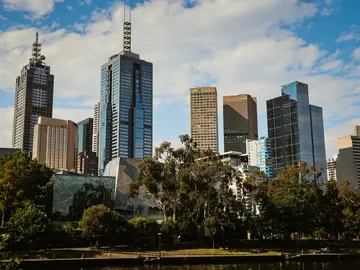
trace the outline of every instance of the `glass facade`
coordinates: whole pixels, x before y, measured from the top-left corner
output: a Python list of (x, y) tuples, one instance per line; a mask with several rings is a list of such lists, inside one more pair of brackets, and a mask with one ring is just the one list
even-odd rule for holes
[(322, 110), (320, 107), (309, 105), (308, 85), (300, 82), (292, 82), (281, 87), (282, 96), (267, 101), (268, 136), (272, 139), (272, 163), (274, 176), (280, 170), (287, 167), (299, 165), (300, 161), (304, 161), (309, 166), (314, 166), (317, 170), (322, 172), (322, 180), (326, 179), (326, 162)]
[(78, 154), (79, 154), (86, 151), (91, 152), (92, 152), (92, 148), (93, 128), (93, 120), (92, 118), (88, 118), (78, 123)]
[(129, 158), (140, 160), (152, 156), (152, 122), (153, 78), (152, 63), (141, 60), (136, 54), (131, 54), (123, 53), (111, 57), (106, 64), (102, 66), (101, 79), (101, 95), (100, 110), (99, 137), (99, 174), (102, 174), (107, 163), (113, 159), (118, 157)]
[(257, 167), (259, 167), (260, 171), (263, 171), (265, 175), (265, 179), (266, 178), (270, 179), (273, 178), (272, 157), (272, 152), (271, 139), (264, 137), (263, 137), (256, 141), (257, 147)]
[(72, 205), (73, 201), (74, 195), (79, 191), (87, 184), (93, 185), (95, 187), (99, 186), (103, 186), (108, 189), (112, 190), (114, 193), (115, 187), (115, 177), (104, 177), (84, 175), (72, 174), (55, 174), (53, 177), (54, 184), (53, 189), (53, 213), (60, 212), (62, 216), (69, 214), (69, 210)]

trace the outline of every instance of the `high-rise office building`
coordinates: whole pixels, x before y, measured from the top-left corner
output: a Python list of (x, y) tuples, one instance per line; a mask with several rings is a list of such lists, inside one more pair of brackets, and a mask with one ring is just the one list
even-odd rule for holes
[(333, 157), (327, 160), (327, 176), (328, 180), (333, 180), (337, 181), (337, 162), (338, 156), (336, 153)]
[(91, 118), (87, 118), (77, 124), (78, 128), (78, 154), (79, 154), (86, 151), (88, 152), (92, 152), (93, 134), (93, 119)]
[(281, 86), (281, 96), (267, 101), (268, 136), (272, 139), (272, 163), (274, 175), (280, 170), (290, 166), (298, 166), (301, 162), (305, 162), (309, 166), (315, 167), (317, 171), (321, 176), (319, 180), (323, 181), (327, 179), (323, 119), (322, 108), (317, 106), (311, 105), (309, 103), (308, 85), (297, 81)]
[(223, 97), (223, 112), (224, 134), (224, 152), (232, 151), (236, 151), (244, 153), (246, 152), (246, 139), (258, 140), (257, 110), (257, 101), (256, 97), (252, 97), (246, 94), (240, 94), (242, 95), (226, 96)]
[(64, 120), (45, 117), (39, 117), (34, 129), (34, 137), (33, 158), (37, 159), (40, 162), (45, 162), (51, 169), (70, 171), (76, 171), (78, 148), (78, 134), (77, 125), (73, 122), (69, 120)]
[(360, 126), (356, 126), (354, 129), (354, 135), (350, 136), (346, 136), (340, 137), (338, 139), (339, 152), (336, 167), (337, 182), (340, 184), (348, 182), (352, 191), (360, 192)]
[(28, 64), (23, 67), (21, 71), (21, 75), (16, 78), (13, 126), (12, 145), (13, 148), (17, 148), (31, 155), (33, 147), (33, 141), (34, 127), (36, 124), (39, 116), (52, 117), (53, 109), (54, 76), (50, 72), (50, 67), (44, 64), (45, 57), (41, 53), (41, 45), (38, 39), (38, 33), (36, 33), (36, 39), (32, 46), (32, 56)]
[(131, 53), (131, 25), (130, 21), (124, 20), (124, 48), (122, 52), (111, 56), (105, 64), (101, 68), (101, 90), (98, 157), (99, 157), (99, 173), (101, 176), (107, 163), (113, 159), (118, 157), (129, 158), (140, 160), (152, 156), (152, 144), (153, 80), (153, 64), (140, 59), (139, 54)]
[(254, 140), (246, 139), (246, 152), (248, 156), (248, 161), (250, 166), (255, 166), (259, 168), (259, 170), (264, 172), (264, 177), (268, 179), (273, 178), (272, 157), (272, 146), (271, 139), (266, 137), (262, 137), (258, 140)]
[(193, 138), (197, 145), (200, 150), (207, 150), (209, 149), (215, 152), (218, 152), (218, 129), (217, 112), (218, 114), (217, 105), (217, 91), (215, 87), (199, 87), (195, 88), (190, 88), (190, 118), (191, 125), (190, 132), (191, 138)]
[(99, 123), (100, 117), (99, 119), (100, 113), (100, 104), (99, 102), (94, 105), (93, 126), (93, 137), (92, 148), (92, 152), (96, 153), (96, 157), (98, 154), (98, 150), (99, 132)]

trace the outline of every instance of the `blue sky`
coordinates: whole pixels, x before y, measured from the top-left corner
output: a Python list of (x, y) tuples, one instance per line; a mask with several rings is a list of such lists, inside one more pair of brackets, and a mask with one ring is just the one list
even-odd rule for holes
[[(337, 151), (337, 137), (352, 134), (352, 126), (360, 123), (359, 107), (360, 97), (360, 26), (358, 13), (360, 1), (352, 0), (273, 0), (263, 1), (241, 0), (190, 0), (184, 1), (155, 0), (151, 1), (126, 1), (132, 8), (133, 37), (132, 50), (154, 65), (154, 145), (166, 139), (177, 145), (177, 135), (189, 132), (189, 87), (214, 84), (218, 90), (220, 151), (223, 149), (222, 122), (222, 95), (248, 93), (258, 98), (259, 135), (267, 135), (265, 101), (279, 95), (281, 85), (290, 81), (299, 80), (308, 83), (311, 103), (323, 107), (328, 157)], [(107, 61), (107, 57), (122, 50), (122, 29), (123, 13), (121, 1), (87, 0), (38, 0), (37, 4), (30, 0), (0, 0), (0, 103), (1, 121), (0, 146), (11, 146), (12, 110), (14, 99), (13, 86), (22, 66), (27, 63), (36, 31), (40, 31), (40, 39), (43, 44), (43, 51), (55, 77), (55, 102), (54, 117), (79, 121), (92, 115), (92, 104), (99, 100), (100, 76), (100, 66)]]

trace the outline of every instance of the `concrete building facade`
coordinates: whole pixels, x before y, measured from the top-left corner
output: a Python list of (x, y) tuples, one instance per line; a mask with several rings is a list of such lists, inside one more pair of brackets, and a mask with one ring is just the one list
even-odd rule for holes
[(257, 101), (256, 97), (252, 97), (247, 94), (240, 94), (242, 95), (226, 96), (223, 97), (223, 107), (224, 139), (224, 152), (232, 151), (236, 151), (244, 153), (246, 152), (246, 139), (250, 139), (254, 140), (258, 139), (257, 109)]
[(98, 159), (95, 153), (90, 151), (86, 151), (79, 153), (77, 157), (77, 167), (76, 172), (79, 174), (93, 175), (97, 175), (98, 173)]
[(36, 124), (39, 116), (52, 117), (53, 109), (54, 76), (50, 72), (50, 67), (44, 63), (45, 57), (41, 53), (41, 45), (39, 42), (37, 32), (36, 39), (32, 46), (32, 56), (28, 64), (23, 67), (21, 71), (21, 75), (16, 78), (15, 93), (14, 115), (13, 122), (12, 147), (18, 149), (31, 155), (32, 154), (34, 134), (34, 127)]
[(96, 153), (96, 156), (98, 156), (98, 152), (99, 134), (99, 130), (100, 112), (100, 104), (99, 102), (94, 105), (93, 120), (93, 134), (92, 139), (93, 137), (92, 146), (92, 152)]
[(327, 177), (326, 170), (325, 141), (322, 108), (309, 103), (308, 85), (297, 81), (281, 86), (281, 96), (267, 101), (268, 137), (272, 139), (272, 162), (274, 177), (282, 169), (293, 166), (297, 166), (302, 162), (306, 162), (307, 166), (315, 167), (318, 173), (322, 173), (319, 181), (326, 181)]
[(327, 160), (327, 176), (328, 180), (333, 180), (337, 181), (337, 164), (338, 154), (334, 154), (333, 157)]
[(196, 142), (199, 149), (204, 151), (209, 149), (215, 152), (218, 152), (218, 121), (217, 116), (218, 112), (217, 105), (217, 91), (215, 87), (199, 87), (195, 88), (190, 88), (190, 135), (192, 139)]
[(339, 153), (336, 165), (337, 181), (340, 184), (348, 182), (352, 191), (360, 192), (360, 137), (358, 131), (360, 130), (360, 126), (356, 126), (354, 129), (354, 136), (347, 136), (339, 137), (338, 139)]
[(75, 171), (77, 166), (78, 142), (78, 134), (77, 125), (73, 122), (69, 120), (62, 120), (40, 116), (34, 130), (34, 137), (33, 158), (37, 159), (40, 162), (44, 162), (51, 168), (56, 170)]

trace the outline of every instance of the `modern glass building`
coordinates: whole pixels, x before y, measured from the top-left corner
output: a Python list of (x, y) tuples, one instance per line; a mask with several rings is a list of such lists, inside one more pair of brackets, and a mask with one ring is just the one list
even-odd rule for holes
[(86, 151), (88, 152), (92, 152), (92, 148), (93, 128), (93, 118), (88, 118), (84, 120), (78, 123), (77, 122), (78, 128), (78, 154), (79, 154)]
[(282, 86), (281, 92), (281, 96), (267, 101), (268, 136), (272, 139), (272, 163), (274, 176), (282, 169), (291, 166), (298, 166), (302, 160), (309, 166), (313, 166), (321, 175), (321, 180), (326, 180), (326, 162), (322, 108), (309, 104), (308, 85), (297, 81)]
[(94, 187), (103, 187), (114, 192), (116, 183), (115, 181), (115, 177), (104, 177), (85, 175), (81, 175), (73, 173), (62, 172), (54, 175), (53, 178), (53, 213), (60, 212), (64, 216), (68, 215), (73, 203), (74, 195), (90, 185)]
[(128, 52), (123, 52), (109, 58), (108, 62), (102, 66), (101, 79), (100, 123), (99, 132), (99, 174), (101, 175), (107, 163), (111, 160), (118, 157), (130, 158), (142, 160), (146, 157), (152, 157), (152, 84), (153, 86), (152, 76), (153, 72), (151, 63), (141, 60), (138, 55)]
[(260, 139), (256, 141), (257, 147), (257, 166), (259, 167), (260, 171), (263, 171), (265, 175), (265, 179), (266, 178), (270, 179), (273, 178), (272, 155), (272, 143), (270, 138), (265, 137), (261, 137)]

